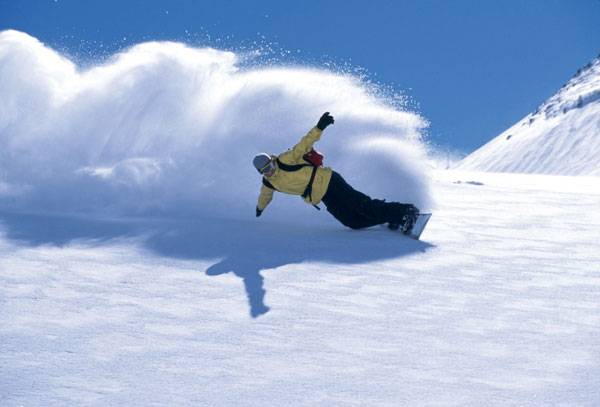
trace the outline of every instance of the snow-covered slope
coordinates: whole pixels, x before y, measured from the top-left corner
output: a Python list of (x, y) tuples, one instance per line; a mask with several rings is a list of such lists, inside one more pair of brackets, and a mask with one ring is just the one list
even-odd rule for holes
[(450, 172), (437, 174), (432, 189), (440, 204), (419, 243), (381, 227), (356, 232), (333, 224), (307, 226), (300, 218), (291, 224), (261, 218), (235, 222), (201, 218), (186, 222), (131, 221), (0, 213), (0, 403), (3, 407), (34, 406), (291, 406), (318, 406), (597, 407), (600, 403), (600, 273), (600, 217), (597, 178)]
[(503, 172), (534, 173), (573, 175), (600, 175), (600, 56), (580, 70), (565, 86), (533, 112), (491, 141), (468, 156), (457, 165), (457, 169)]

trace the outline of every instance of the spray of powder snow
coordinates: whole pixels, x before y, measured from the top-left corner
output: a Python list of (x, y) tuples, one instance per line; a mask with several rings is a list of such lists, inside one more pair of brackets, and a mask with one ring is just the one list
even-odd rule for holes
[[(425, 170), (426, 152), (420, 133), (427, 123), (416, 114), (392, 108), (387, 102), (369, 92), (366, 85), (354, 77), (315, 69), (269, 68), (238, 69), (234, 53), (207, 48), (200, 49), (169, 42), (142, 43), (116, 55), (105, 64), (81, 72), (72, 62), (25, 34), (15, 31), (0, 32), (0, 205), (5, 208), (36, 211), (87, 212), (110, 214), (209, 214), (213, 216), (240, 217), (252, 216), (261, 184), (260, 178), (250, 161), (257, 152), (281, 153), (291, 147), (314, 126), (323, 111), (330, 111), (337, 121), (326, 130), (316, 148), (325, 154), (325, 164), (340, 172), (352, 185), (374, 197), (410, 202), (426, 208), (429, 203)], [(269, 208), (270, 216), (324, 217), (296, 197), (277, 194)]]

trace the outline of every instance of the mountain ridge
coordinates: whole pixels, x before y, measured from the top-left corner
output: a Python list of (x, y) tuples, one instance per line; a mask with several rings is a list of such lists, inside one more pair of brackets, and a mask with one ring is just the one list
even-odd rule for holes
[(600, 175), (600, 160), (596, 159), (600, 151), (600, 55), (582, 68), (561, 88), (531, 113), (458, 163), (457, 169), (496, 172), (535, 173), (569, 175)]

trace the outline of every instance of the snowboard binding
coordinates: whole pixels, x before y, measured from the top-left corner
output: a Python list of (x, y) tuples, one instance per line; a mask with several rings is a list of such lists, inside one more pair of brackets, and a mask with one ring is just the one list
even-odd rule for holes
[(401, 230), (405, 234), (410, 234), (417, 219), (419, 215), (419, 210), (415, 207), (411, 207), (405, 215), (403, 215), (401, 220), (397, 222), (390, 222), (387, 227), (391, 230)]
[(389, 229), (395, 231), (400, 231), (405, 235), (417, 240), (419, 240), (421, 235), (431, 216), (431, 213), (420, 213), (419, 209), (412, 205), (408, 205), (409, 207), (404, 209), (401, 215), (399, 214), (397, 218), (389, 221), (388, 226)]

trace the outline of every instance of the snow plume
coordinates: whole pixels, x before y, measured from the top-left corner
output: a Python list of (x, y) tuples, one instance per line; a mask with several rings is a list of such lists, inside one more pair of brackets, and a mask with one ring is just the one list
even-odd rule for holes
[[(239, 68), (237, 54), (208, 48), (193, 48), (179, 43), (153, 42), (140, 44), (112, 57), (107, 63), (82, 71), (70, 61), (26, 34), (11, 30), (0, 33), (0, 203), (3, 208), (42, 211), (90, 212), (109, 214), (206, 214), (229, 217), (246, 217), (253, 212), (261, 182), (251, 162), (254, 155), (262, 151), (278, 154), (293, 146), (313, 126), (324, 111), (330, 111), (337, 121), (329, 127), (316, 147), (325, 154), (325, 163), (341, 173), (355, 187), (375, 197), (413, 202), (422, 206), (428, 205), (427, 181), (424, 168), (426, 151), (419, 132), (428, 124), (416, 114), (398, 109), (355, 77), (322, 70), (282, 67)], [(286, 216), (302, 207), (306, 216), (314, 212), (297, 197), (284, 197), (280, 193), (271, 205), (272, 216)]]

